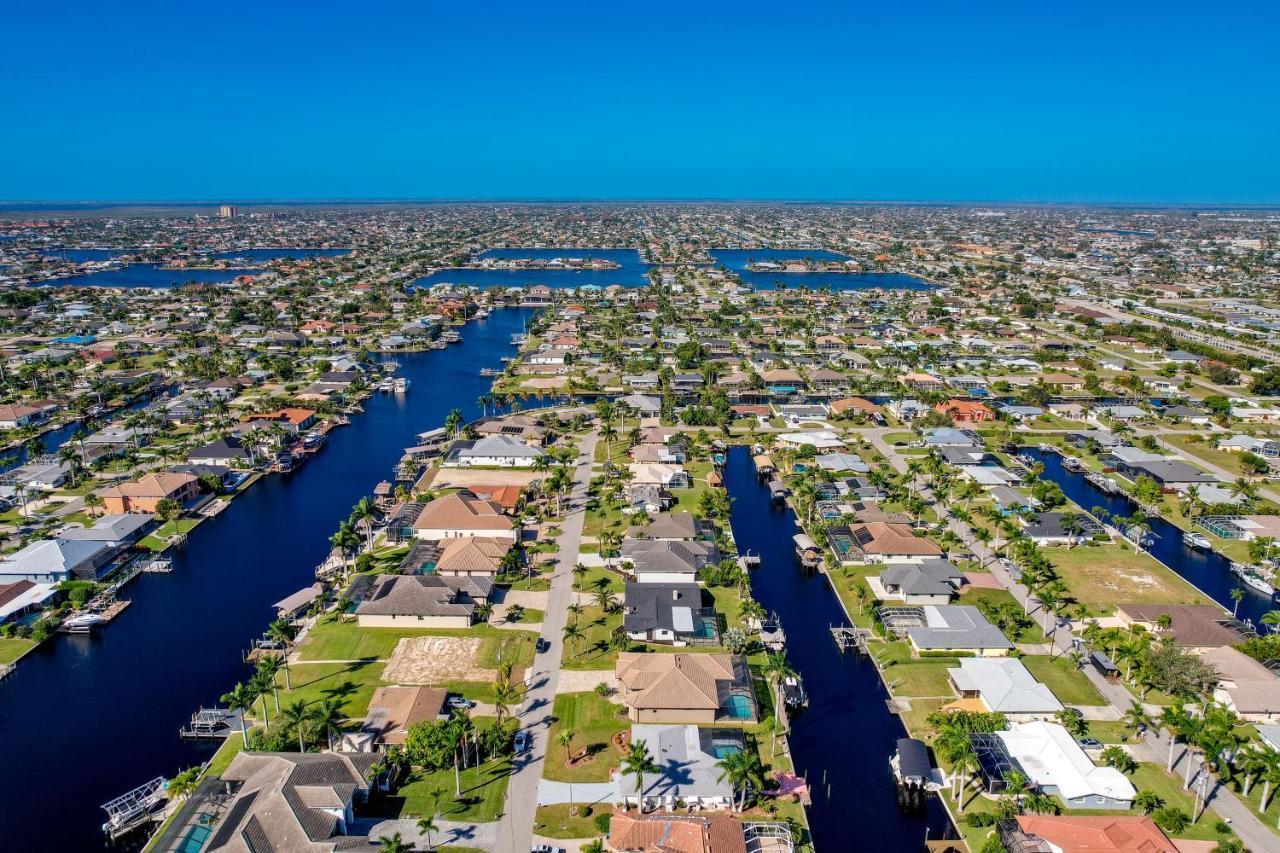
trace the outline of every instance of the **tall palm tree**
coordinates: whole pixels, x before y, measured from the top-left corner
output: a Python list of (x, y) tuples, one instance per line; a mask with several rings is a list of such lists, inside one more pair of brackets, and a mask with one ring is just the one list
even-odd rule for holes
[(265, 654), (258, 658), (256, 665), (256, 677), (260, 677), (269, 688), (273, 695), (274, 703), (277, 713), (281, 712), (280, 707), (277, 678), (279, 673), (285, 666), (283, 655)]
[(340, 699), (331, 697), (322, 700), (313, 706), (310, 712), (310, 719), (317, 729), (325, 733), (327, 741), (331, 744), (334, 732), (340, 730), (345, 718), (341, 712), (342, 703)]
[(635, 780), (637, 805), (638, 810), (642, 811), (643, 784), (644, 774), (657, 771), (644, 739), (639, 739), (632, 742), (627, 754), (621, 762), (621, 775), (626, 776), (633, 776)]
[(247, 748), (247, 730), (244, 715), (252, 708), (255, 698), (251, 691), (246, 689), (244, 685), (238, 683), (234, 688), (221, 696), (220, 701), (225, 704), (233, 711), (239, 712), (241, 716), (240, 721), (243, 746)]
[(412, 845), (404, 841), (400, 833), (397, 832), (390, 836), (383, 836), (378, 839), (378, 848), (381, 853), (411, 853), (412, 849)]
[(435, 815), (434, 815), (424, 816), (419, 818), (416, 825), (419, 832), (425, 835), (427, 844), (427, 850), (434, 850), (431, 833), (437, 830), (438, 826), (435, 822)]
[(728, 781), (735, 792), (741, 791), (740, 800), (735, 803), (735, 810), (740, 811), (745, 809), (749, 792), (753, 789), (758, 790), (762, 788), (764, 783), (764, 768), (758, 753), (753, 748), (731, 753), (717, 763), (718, 772), (717, 781)]
[(584, 636), (583, 632), (575, 620), (565, 624), (563, 631), (563, 635), (566, 642), (570, 644), (571, 648), (576, 646), (577, 644)]
[(311, 714), (303, 700), (297, 700), (284, 708), (282, 715), (283, 723), (287, 729), (292, 729), (296, 730), (300, 752), (306, 753), (306, 730), (311, 721)]
[(519, 691), (511, 682), (503, 680), (495, 684), (493, 698), (496, 715), (496, 725), (500, 727), (503, 719), (507, 714), (511, 705), (519, 700)]
[(368, 496), (360, 499), (353, 508), (351, 515), (351, 521), (364, 529), (367, 550), (372, 550), (373, 544), (372, 540), (373, 534), (373, 528), (379, 514), (376, 504)]

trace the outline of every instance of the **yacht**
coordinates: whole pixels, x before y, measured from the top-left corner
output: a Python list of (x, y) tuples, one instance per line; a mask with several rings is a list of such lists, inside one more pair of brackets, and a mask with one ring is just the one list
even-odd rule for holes
[(86, 612), (67, 619), (62, 623), (61, 628), (63, 631), (75, 633), (87, 633), (95, 626), (105, 621), (102, 616), (96, 613)]
[(410, 380), (403, 377), (395, 378), (394, 385), (394, 389), (395, 393), (400, 394), (406, 393), (410, 384)]
[(1207, 537), (1200, 533), (1196, 532), (1186, 532), (1183, 537), (1183, 543), (1189, 547), (1204, 550), (1210, 550), (1212, 546)]
[(1276, 588), (1259, 574), (1253, 568), (1237, 562), (1231, 562), (1230, 567), (1231, 573), (1239, 578), (1247, 586), (1256, 591), (1269, 596), (1275, 596)]
[(807, 707), (809, 700), (802, 681), (798, 675), (794, 676), (788, 676), (783, 680), (782, 689), (783, 700), (788, 707), (799, 708)]

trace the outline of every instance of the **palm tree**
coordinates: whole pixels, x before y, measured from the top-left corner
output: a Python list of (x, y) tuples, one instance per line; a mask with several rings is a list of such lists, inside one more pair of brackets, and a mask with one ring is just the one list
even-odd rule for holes
[(642, 812), (643, 778), (645, 773), (655, 772), (657, 769), (648, 750), (645, 740), (639, 739), (632, 742), (627, 754), (621, 763), (621, 776), (635, 776), (637, 806)]
[(565, 760), (567, 765), (571, 760), (572, 756), (572, 745), (577, 734), (572, 728), (566, 727), (557, 734), (557, 741), (565, 750)]
[(510, 706), (519, 699), (519, 691), (512, 683), (506, 680), (501, 680), (494, 686), (493, 703), (496, 714), (496, 725), (500, 727), (503, 719), (509, 710)]
[(1259, 620), (1260, 624), (1271, 628), (1273, 632), (1280, 631), (1280, 610), (1271, 610), (1261, 616)]
[(764, 785), (764, 768), (758, 753), (754, 749), (732, 752), (717, 763), (718, 772), (717, 781), (728, 781), (735, 792), (741, 791), (740, 802), (735, 804), (735, 810), (742, 811), (746, 806), (748, 793), (752, 788), (759, 789)]
[(379, 849), (380, 853), (411, 853), (412, 849), (412, 845), (403, 841), (401, 833), (397, 832), (390, 836), (383, 836), (378, 839)]
[(1280, 783), (1280, 754), (1270, 749), (1264, 749), (1260, 751), (1256, 771), (1258, 775), (1264, 782), (1264, 788), (1260, 802), (1260, 811), (1265, 812), (1269, 805), (1273, 786)]
[(350, 522), (345, 520), (340, 522), (338, 530), (330, 536), (329, 541), (332, 546), (340, 551), (343, 557), (344, 567), (349, 570), (348, 557), (358, 549), (361, 541)]
[(1177, 742), (1191, 722), (1191, 716), (1177, 703), (1164, 708), (1159, 718), (1159, 723), (1170, 732), (1170, 739), (1166, 768), (1166, 772), (1171, 772), (1174, 760), (1174, 747)]
[(325, 732), (328, 741), (332, 743), (333, 732), (340, 729), (345, 718), (341, 712), (342, 703), (340, 699), (331, 697), (322, 700), (314, 706), (310, 714), (310, 719), (318, 730)]
[(438, 830), (438, 825), (434, 822), (435, 814), (421, 817), (417, 821), (417, 828), (419, 832), (426, 836), (427, 848), (429, 850), (435, 849), (432, 841), (431, 832)]
[(1134, 808), (1139, 810), (1145, 814), (1150, 814), (1164, 807), (1166, 802), (1159, 794), (1149, 790), (1141, 790), (1136, 793), (1132, 802)]
[(247, 730), (244, 716), (252, 707), (256, 697), (242, 684), (237, 684), (234, 688), (221, 696), (220, 701), (225, 704), (233, 711), (239, 712), (241, 716), (240, 721), (243, 746), (247, 748)]
[(274, 703), (278, 714), (280, 710), (277, 677), (279, 673), (285, 666), (283, 655), (266, 654), (258, 658), (256, 665), (256, 673), (269, 688), (273, 695)]
[(195, 790), (200, 772), (199, 768), (188, 768), (167, 781), (165, 787), (165, 792), (171, 800), (187, 799)]
[(576, 562), (571, 571), (574, 579), (574, 585), (576, 589), (581, 590), (582, 586), (582, 582), (589, 570), (587, 566), (581, 562)]
[(372, 550), (372, 544), (373, 528), (379, 514), (376, 504), (369, 497), (364, 497), (354, 506), (351, 515), (351, 520), (365, 530), (366, 546), (367, 550)]
[(1233, 618), (1237, 618), (1238, 614), (1238, 609), (1240, 602), (1245, 596), (1244, 590), (1239, 587), (1234, 587), (1229, 591), (1229, 596), (1233, 602)]
[(565, 625), (563, 632), (564, 640), (572, 647), (585, 636), (576, 621), (571, 621)]
[(311, 715), (304, 701), (298, 700), (283, 708), (282, 717), (283, 723), (287, 729), (295, 729), (298, 737), (299, 751), (305, 753), (306, 749), (305, 743), (306, 729), (311, 720)]

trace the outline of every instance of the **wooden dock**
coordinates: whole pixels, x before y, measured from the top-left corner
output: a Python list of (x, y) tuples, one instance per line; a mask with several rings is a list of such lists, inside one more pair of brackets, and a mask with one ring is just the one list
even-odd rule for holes
[(869, 634), (866, 630), (841, 626), (837, 627), (832, 626), (830, 631), (837, 646), (842, 653), (852, 650), (862, 655), (869, 654), (868, 642)]

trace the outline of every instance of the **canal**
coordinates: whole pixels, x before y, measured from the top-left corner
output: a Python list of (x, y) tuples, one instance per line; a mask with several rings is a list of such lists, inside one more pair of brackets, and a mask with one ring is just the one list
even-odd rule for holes
[(874, 665), (854, 654), (839, 653), (828, 628), (847, 624), (841, 605), (823, 575), (803, 573), (795, 558), (792, 537), (798, 531), (791, 510), (771, 502), (768, 488), (757, 479), (747, 448), (731, 448), (725, 469), (725, 484), (732, 496), (731, 523), (740, 552), (761, 556), (760, 568), (752, 570), (753, 595), (769, 612), (776, 612), (786, 633), (789, 662), (803, 677), (811, 705), (793, 718), (790, 743), (797, 772), (809, 779), (813, 802), (808, 815), (816, 851), (850, 850), (915, 851), (923, 849), (925, 837), (942, 838), (951, 826), (938, 799), (930, 796), (925, 812), (907, 813), (899, 810), (889, 761), (898, 739), (906, 734), (901, 722), (886, 709), (886, 694)]
[(513, 352), (510, 335), (521, 332), (529, 311), (503, 310), (463, 328), (464, 343), (441, 350), (395, 356), (411, 384), (408, 395), (373, 395), (349, 426), (331, 431), (329, 445), (293, 473), (266, 477), (233, 501), (226, 511), (198, 526), (175, 556), (172, 574), (140, 576), (124, 593), (133, 603), (119, 619), (93, 636), (59, 636), (24, 659), (0, 687), (0, 797), (6, 816), (4, 850), (90, 850), (104, 848), (100, 804), (158, 775), (170, 775), (207, 758), (212, 748), (180, 741), (178, 730), (201, 704), (210, 705), (244, 675), (240, 653), (273, 617), (271, 604), (314, 581), (313, 571), (329, 552), (328, 537), (354, 504), (390, 475), (405, 448), (416, 443), (416, 433), (441, 425), (450, 409), (459, 408), (469, 418), (480, 415), (477, 398), (488, 391), (491, 380), (478, 375), (481, 367), (501, 367), (500, 358)]
[[(1231, 612), (1236, 605), (1231, 598), (1231, 590), (1239, 588), (1246, 593), (1239, 603), (1238, 618), (1257, 624), (1262, 615), (1275, 608), (1270, 597), (1247, 586), (1229, 572), (1230, 561), (1215, 552), (1196, 549), (1183, 544), (1183, 530), (1160, 517), (1152, 516), (1146, 519), (1155, 538), (1148, 551), (1159, 561)], [(1089, 482), (1084, 474), (1069, 471), (1062, 467), (1062, 457), (1055, 453), (1028, 446), (1020, 451), (1044, 465), (1043, 477), (1057, 483), (1068, 498), (1088, 512), (1099, 506), (1112, 515), (1123, 517), (1131, 516), (1140, 507), (1126, 496), (1108, 494)]]

